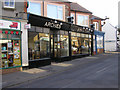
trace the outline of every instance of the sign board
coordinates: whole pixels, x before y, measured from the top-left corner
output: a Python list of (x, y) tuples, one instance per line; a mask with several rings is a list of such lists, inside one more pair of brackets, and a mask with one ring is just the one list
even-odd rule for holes
[(25, 24), (24, 27), (26, 29), (30, 29), (31, 28), (31, 24)]
[(20, 23), (21, 22), (14, 21), (2, 20), (0, 18), (0, 29), (6, 29), (17, 30), (21, 30)]
[(53, 28), (61, 29), (61, 24), (49, 22), (46, 22), (44, 26), (45, 26)]

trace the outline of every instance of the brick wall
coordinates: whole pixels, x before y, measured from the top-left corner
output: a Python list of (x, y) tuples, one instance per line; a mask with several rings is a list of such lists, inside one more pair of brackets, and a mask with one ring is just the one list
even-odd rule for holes
[(101, 22), (101, 20), (91, 20), (91, 24), (93, 24), (93, 22), (98, 22), (99, 24), (99, 30), (102, 31)]
[(14, 68), (4, 69), (0, 70), (0, 74), (6, 74), (15, 72), (22, 71), (22, 67), (16, 67), (18, 68)]

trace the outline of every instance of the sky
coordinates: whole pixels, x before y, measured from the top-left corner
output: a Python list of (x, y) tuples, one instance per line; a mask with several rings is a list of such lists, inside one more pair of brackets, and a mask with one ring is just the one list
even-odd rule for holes
[(100, 17), (104, 19), (105, 17), (106, 16), (110, 18), (109, 21), (113, 26), (117, 26), (118, 24), (118, 3), (120, 0), (68, 0), (70, 1), (79, 3), (79, 4), (93, 13), (93, 15)]

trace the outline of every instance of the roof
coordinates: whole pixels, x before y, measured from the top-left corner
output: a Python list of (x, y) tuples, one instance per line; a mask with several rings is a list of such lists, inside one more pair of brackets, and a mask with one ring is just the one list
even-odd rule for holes
[(94, 19), (99, 20), (106, 20), (104, 19), (103, 19), (97, 16), (94, 15), (93, 14), (91, 19), (96, 20)]
[(71, 2), (68, 0), (35, 0), (38, 1), (42, 1), (53, 2)]
[(93, 14), (91, 13), (93, 12), (91, 12), (77, 3), (72, 2), (71, 4), (70, 2), (71, 8), (71, 10), (76, 11), (87, 13)]

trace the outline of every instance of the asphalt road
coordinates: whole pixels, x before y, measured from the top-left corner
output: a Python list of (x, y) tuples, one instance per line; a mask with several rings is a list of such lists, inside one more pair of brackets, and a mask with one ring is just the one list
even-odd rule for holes
[(32, 81), (26, 82), (22, 84), (17, 85), (10, 88), (118, 88), (118, 54), (116, 53), (111, 53), (109, 54), (105, 54), (104, 56), (97, 58), (97, 60), (93, 62), (82, 64), (84, 65), (79, 65), (75, 66), (68, 70), (51, 75), (46, 77), (37, 79)]

